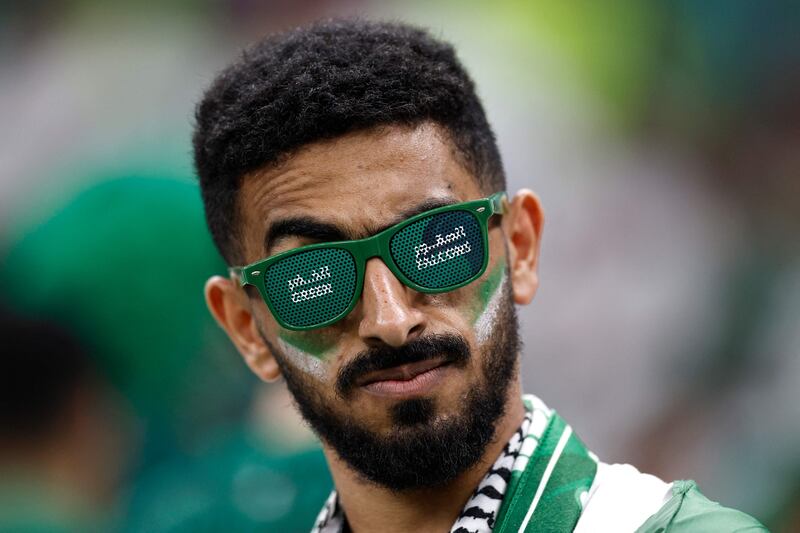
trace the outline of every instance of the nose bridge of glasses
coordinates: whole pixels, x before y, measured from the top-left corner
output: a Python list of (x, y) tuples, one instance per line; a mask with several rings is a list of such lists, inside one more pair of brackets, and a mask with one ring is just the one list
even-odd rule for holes
[[(361, 297), (364, 298), (366, 291), (374, 291), (381, 286), (383, 291), (396, 291), (406, 286), (397, 275), (387, 259), (387, 254), (383, 254), (383, 245), (377, 240), (370, 245), (370, 251), (363, 256), (364, 266), (363, 272), (364, 278), (364, 287)], [(372, 268), (369, 264), (374, 261)], [(390, 290), (389, 287), (395, 287)]]
[(384, 248), (384, 240), (381, 233), (369, 237), (355, 242), (354, 251), (362, 260), (365, 264), (370, 259), (377, 256), (383, 257), (387, 251)]
[(367, 271), (367, 265), (370, 260), (377, 257), (392, 274), (396, 276), (392, 263), (392, 259), (390, 255), (388, 234), (390, 232), (384, 231), (377, 234), (357, 242), (356, 249), (354, 251), (356, 255), (360, 257), (362, 275), (366, 275)]

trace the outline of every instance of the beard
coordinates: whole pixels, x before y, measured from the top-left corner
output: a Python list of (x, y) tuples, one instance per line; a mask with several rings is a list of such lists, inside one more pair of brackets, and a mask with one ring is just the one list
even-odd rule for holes
[[(502, 283), (502, 293), (494, 328), (482, 350), (482, 380), (465, 394), (460, 412), (437, 418), (437, 406), (432, 398), (417, 398), (396, 402), (390, 412), (393, 428), (389, 435), (382, 435), (368, 429), (355, 417), (344, 416), (329, 407), (330, 403), (300, 370), (293, 367), (284, 355), (268, 342), (302, 416), (321, 440), (331, 447), (351, 468), (366, 480), (395, 491), (437, 487), (448, 484), (479, 461), (495, 435), (497, 423), (505, 412), (508, 388), (517, 375), (517, 357), (520, 347), (517, 318), (511, 295), (510, 283)], [(444, 362), (462, 368), (475, 358), (466, 341), (462, 336), (449, 334), (420, 337), (396, 349), (386, 345), (369, 349), (359, 354), (339, 371), (336, 381), (336, 399), (345, 401), (357, 387), (356, 381), (368, 372), (389, 368), (403, 364), (444, 357)]]

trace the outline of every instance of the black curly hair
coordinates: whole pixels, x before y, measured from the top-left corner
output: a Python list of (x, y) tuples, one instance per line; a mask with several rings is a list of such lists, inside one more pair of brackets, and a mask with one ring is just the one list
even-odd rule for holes
[(457, 58), (453, 47), (431, 36), (427, 31), (404, 23), (355, 20), (331, 20), (268, 37), (243, 52), (240, 58), (218, 75), (197, 106), (193, 140), (195, 167), (198, 175), (209, 229), (220, 252), (231, 265), (241, 259), (238, 245), (237, 194), (244, 174), (279, 162), (303, 145), (382, 125), (414, 126), (426, 121), (437, 123), (450, 138), (460, 163), (475, 177), (484, 192), (493, 192), (505, 189), (505, 176), (496, 141), (470, 77)]

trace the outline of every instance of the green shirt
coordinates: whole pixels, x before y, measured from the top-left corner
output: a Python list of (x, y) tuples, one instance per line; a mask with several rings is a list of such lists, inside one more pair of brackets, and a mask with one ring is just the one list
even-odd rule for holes
[(744, 513), (724, 507), (702, 495), (693, 481), (675, 481), (672, 485), (672, 497), (635, 532), (638, 533), (668, 533), (701, 532), (759, 532), (768, 530), (755, 519)]

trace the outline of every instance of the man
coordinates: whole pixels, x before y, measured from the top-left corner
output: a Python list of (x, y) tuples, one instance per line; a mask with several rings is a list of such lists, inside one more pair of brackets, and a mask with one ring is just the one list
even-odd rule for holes
[(537, 398), (522, 395), (518, 372), (520, 347), (514, 304), (530, 304), (538, 286), (537, 265), (544, 216), (537, 196), (527, 189), (507, 198), (504, 173), (496, 142), (472, 83), (450, 47), (418, 29), (402, 24), (343, 21), (317, 24), (263, 40), (217, 77), (198, 107), (194, 149), (209, 229), (232, 270), (229, 277), (212, 276), (205, 287), (208, 306), (251, 368), (265, 382), (284, 377), (302, 415), (320, 437), (336, 487), (317, 520), (314, 531), (390, 532), (395, 531), (704, 531), (763, 530), (754, 519), (706, 500), (691, 482), (666, 483), (626, 465), (605, 465), (586, 449), (569, 425)]

